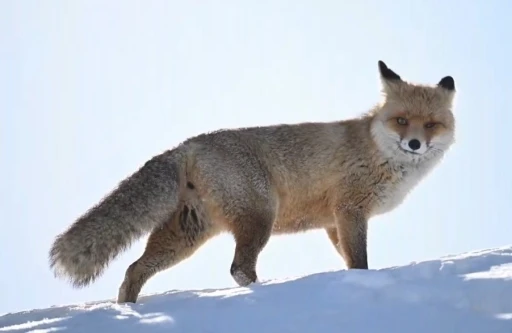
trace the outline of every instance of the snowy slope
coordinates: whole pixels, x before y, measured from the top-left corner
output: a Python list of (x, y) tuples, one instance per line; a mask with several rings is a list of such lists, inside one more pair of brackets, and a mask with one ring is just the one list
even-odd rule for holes
[(268, 281), (246, 288), (176, 292), (141, 297), (138, 305), (119, 305), (108, 301), (7, 314), (0, 317), (0, 332), (121, 332), (125, 333), (138, 332), (230, 332), (256, 333), (287, 332), (355, 332), (474, 333), (512, 332), (512, 246), (479, 251), (380, 270), (329, 272), (281, 281)]

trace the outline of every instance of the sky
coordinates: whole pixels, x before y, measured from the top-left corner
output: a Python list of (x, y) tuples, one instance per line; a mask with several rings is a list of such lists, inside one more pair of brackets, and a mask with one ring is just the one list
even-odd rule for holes
[[(0, 185), (0, 313), (117, 297), (126, 268), (144, 252), (145, 236), (112, 262), (101, 278), (82, 290), (54, 277), (48, 266), (48, 254), (53, 238), (153, 155), (173, 147), (190, 136), (217, 129), (312, 121), (335, 121), (361, 115), (381, 99), (376, 61), (381, 60), (408, 81), (436, 84), (445, 75), (454, 76), (457, 92), (455, 109), (457, 142), (440, 165), (394, 211), (370, 220), (368, 253), (370, 268), (379, 269), (471, 250), (503, 246), (511, 243), (512, 151), (507, 144), (512, 138), (511, 91), (512, 59), (510, 12), (512, 4), (505, 1), (396, 1), (224, 1), (53, 1), (4, 0), (0, 2), (0, 148), (1, 160)], [(273, 237), (260, 255), (257, 270), (261, 280), (284, 278), (346, 268), (323, 231), (312, 231), (304, 234)], [(235, 243), (230, 235), (222, 235), (208, 242), (189, 259), (151, 278), (141, 293), (236, 286), (229, 273)]]

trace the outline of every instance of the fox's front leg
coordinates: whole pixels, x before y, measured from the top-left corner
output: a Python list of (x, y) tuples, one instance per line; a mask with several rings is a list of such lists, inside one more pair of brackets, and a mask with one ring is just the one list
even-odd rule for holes
[(335, 213), (336, 221), (336, 228), (327, 229), (328, 236), (344, 259), (348, 269), (368, 269), (367, 250), (367, 230), (368, 222), (363, 212), (355, 211), (339, 211)]
[(339, 239), (338, 234), (338, 229), (335, 225), (334, 227), (325, 228), (325, 230), (329, 239), (333, 245), (335, 249), (339, 255), (343, 256), (343, 253), (342, 253)]

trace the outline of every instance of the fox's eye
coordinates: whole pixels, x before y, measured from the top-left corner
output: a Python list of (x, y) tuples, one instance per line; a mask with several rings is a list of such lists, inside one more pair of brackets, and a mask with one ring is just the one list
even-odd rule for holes
[(426, 127), (424, 128), (430, 129), (434, 128), (437, 124), (438, 123), (433, 122), (429, 122), (424, 125)]
[(408, 122), (406, 121), (408, 120), (402, 117), (398, 117), (397, 119), (397, 123), (401, 125), (407, 125)]

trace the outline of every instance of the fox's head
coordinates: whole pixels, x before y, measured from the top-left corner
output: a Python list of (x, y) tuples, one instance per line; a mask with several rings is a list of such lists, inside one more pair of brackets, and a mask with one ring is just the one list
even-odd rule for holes
[(410, 83), (403, 80), (383, 62), (379, 60), (378, 64), (384, 98), (383, 102), (374, 115), (371, 132), (380, 150), (388, 157), (404, 162), (417, 163), (439, 157), (454, 143), (455, 120), (452, 111), (453, 100), (455, 93), (455, 82), (451, 76), (445, 76), (436, 85), (430, 86)]

